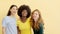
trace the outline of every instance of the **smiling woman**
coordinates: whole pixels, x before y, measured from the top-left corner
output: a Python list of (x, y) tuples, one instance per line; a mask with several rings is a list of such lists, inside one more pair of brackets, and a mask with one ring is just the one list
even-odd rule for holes
[(31, 25), (33, 29), (34, 33), (35, 34), (43, 34), (43, 30), (44, 28), (43, 27), (44, 23), (42, 19), (40, 11), (37, 9), (36, 9), (32, 12), (30, 21), (32, 25)]
[(12, 15), (16, 14), (16, 12), (17, 8), (16, 10), (17, 6), (16, 5), (12, 5), (9, 10), (7, 16), (10, 16), (12, 13)]
[(17, 34), (17, 33), (16, 20), (15, 15), (17, 10), (17, 6), (15, 5), (11, 5), (11, 6), (6, 17), (2, 20), (2, 34)]
[(18, 12), (19, 20), (17, 20), (17, 22), (18, 32), (20, 32), (20, 34), (32, 34), (31, 31), (30, 21), (29, 20), (31, 19), (29, 19), (31, 12), (31, 10), (29, 6), (27, 5), (22, 5), (18, 8)]

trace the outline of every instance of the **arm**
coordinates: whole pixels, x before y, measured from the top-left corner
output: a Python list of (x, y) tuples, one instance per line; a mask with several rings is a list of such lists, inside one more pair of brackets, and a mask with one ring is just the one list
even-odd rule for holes
[(17, 28), (18, 34), (21, 34), (21, 30), (20, 32), (18, 25)]
[(5, 34), (5, 27), (2, 27), (2, 34)]
[(21, 34), (21, 30), (19, 28), (19, 24), (18, 19), (16, 23), (17, 27), (17, 33), (20, 34)]
[(2, 34), (6, 34), (6, 25), (7, 23), (5, 17), (2, 21)]
[(43, 34), (43, 28), (44, 30), (43, 25), (43, 24), (40, 24), (39, 34)]

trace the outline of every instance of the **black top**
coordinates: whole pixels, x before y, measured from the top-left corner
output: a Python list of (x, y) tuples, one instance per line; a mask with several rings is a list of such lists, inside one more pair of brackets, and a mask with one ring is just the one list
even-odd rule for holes
[(35, 34), (43, 34), (43, 24), (41, 22), (40, 26), (40, 29), (39, 30), (33, 29), (34, 33)]

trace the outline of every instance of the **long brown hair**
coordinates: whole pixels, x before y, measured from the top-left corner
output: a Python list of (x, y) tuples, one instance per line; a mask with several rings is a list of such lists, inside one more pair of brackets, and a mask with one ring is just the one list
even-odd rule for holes
[[(31, 17), (31, 19), (30, 20), (32, 28), (37, 29), (37, 31), (40, 27), (39, 28), (40, 23), (43, 23), (44, 24), (42, 19), (40, 11), (37, 9), (36, 9), (32, 12)], [(34, 19), (33, 21), (33, 16), (32, 16), (35, 11), (37, 11), (39, 13), (39, 17), (37, 23), (35, 23)], [(36, 24), (36, 25), (35, 26), (35, 24)]]
[(15, 5), (11, 5), (11, 6), (9, 9), (7, 16), (10, 16), (11, 14), (11, 13), (10, 9), (14, 8), (12, 7), (18, 7)]

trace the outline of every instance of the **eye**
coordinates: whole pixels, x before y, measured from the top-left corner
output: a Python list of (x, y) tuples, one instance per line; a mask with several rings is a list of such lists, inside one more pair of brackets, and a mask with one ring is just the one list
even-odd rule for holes
[(37, 13), (36, 14), (37, 16)]
[(16, 10), (18, 10), (17, 7)]

